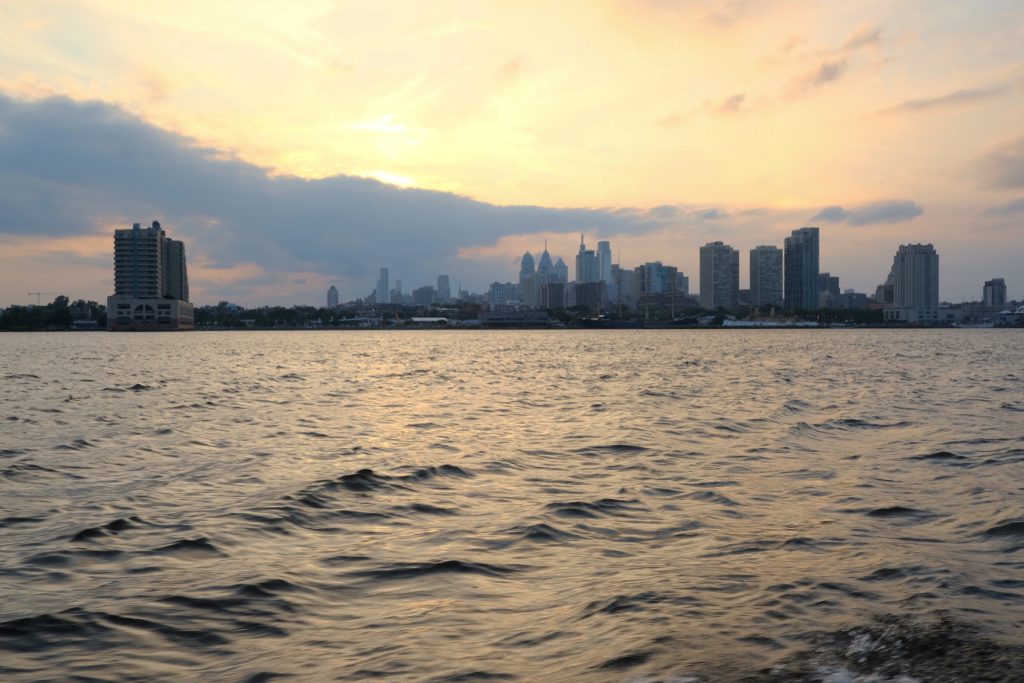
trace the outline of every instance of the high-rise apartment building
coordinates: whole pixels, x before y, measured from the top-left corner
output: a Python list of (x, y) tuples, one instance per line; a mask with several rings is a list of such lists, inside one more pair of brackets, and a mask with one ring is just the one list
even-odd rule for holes
[(932, 244), (911, 244), (900, 246), (894, 258), (892, 269), (893, 289), (893, 305), (884, 312), (886, 320), (916, 324), (934, 324), (938, 322), (939, 286), (939, 257)]
[(751, 307), (760, 308), (781, 307), (783, 303), (783, 251), (779, 247), (768, 245), (760, 245), (750, 251), (749, 273), (750, 277)]
[(987, 307), (1000, 307), (1006, 305), (1006, 286), (1003, 278), (995, 278), (984, 283), (983, 290), (983, 305)]
[(380, 268), (376, 288), (376, 304), (386, 304), (390, 303), (389, 276), (388, 268)]
[(819, 227), (805, 227), (793, 231), (785, 240), (784, 247), (784, 303), (787, 311), (812, 310), (818, 308), (819, 300), (818, 282), (819, 268)]
[(168, 238), (157, 220), (149, 228), (143, 228), (136, 222), (131, 229), (119, 229), (114, 231), (114, 294), (108, 298), (108, 330), (162, 330), (192, 329), (194, 325), (194, 310), (188, 299), (188, 280), (184, 243)]
[(713, 310), (724, 308), (732, 312), (738, 308), (739, 288), (739, 252), (720, 241), (705, 244), (700, 250), (700, 303), (703, 308)]
[(163, 264), (165, 288), (164, 296), (168, 296), (183, 301), (189, 301), (188, 279), (184, 245), (181, 241), (165, 238), (164, 245), (164, 264)]
[(339, 299), (339, 294), (335, 285), (331, 285), (328, 290), (326, 295), (327, 303), (327, 308), (333, 309), (338, 307)]

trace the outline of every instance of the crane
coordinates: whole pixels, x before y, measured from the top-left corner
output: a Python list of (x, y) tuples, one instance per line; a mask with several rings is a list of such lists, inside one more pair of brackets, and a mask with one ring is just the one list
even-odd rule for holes
[(28, 295), (31, 296), (36, 296), (37, 300), (37, 306), (41, 305), (40, 297), (43, 295), (56, 295), (56, 293), (40, 292), (29, 292)]

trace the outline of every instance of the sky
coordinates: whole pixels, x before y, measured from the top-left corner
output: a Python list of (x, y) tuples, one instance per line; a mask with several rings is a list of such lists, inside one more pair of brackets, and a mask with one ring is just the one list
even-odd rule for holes
[(747, 252), (808, 224), (821, 227), (821, 269), (839, 276), (841, 286), (871, 293), (885, 277), (900, 243), (933, 243), (940, 255), (942, 300), (979, 300), (984, 279), (1004, 277), (1010, 298), (1024, 298), (1024, 4), (1017, 0), (864, 0), (854, 3), (802, 0), (439, 0), (432, 2), (326, 1), (0, 0), (0, 305), (35, 303), (34, 291), (102, 301), (112, 292), (112, 230), (154, 220), (186, 244), (192, 297), (195, 303), (324, 304), (327, 286), (337, 285), (343, 301), (369, 295), (382, 266), (409, 291), (445, 273), (471, 292), (516, 277), (522, 252), (548, 249), (572, 266), (582, 232), (589, 247), (606, 238), (624, 268), (655, 260), (680, 267), (697, 289), (700, 244), (720, 239), (741, 251), (741, 286), (747, 286)]

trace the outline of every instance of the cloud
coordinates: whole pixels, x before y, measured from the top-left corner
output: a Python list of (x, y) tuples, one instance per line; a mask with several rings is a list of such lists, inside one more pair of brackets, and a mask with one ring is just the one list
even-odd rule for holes
[(843, 50), (857, 50), (862, 48), (876, 45), (880, 43), (882, 38), (882, 32), (879, 26), (873, 25), (865, 25), (853, 33), (843, 45)]
[(1017, 189), (1024, 188), (1024, 136), (997, 146), (982, 156), (978, 164), (983, 186), (998, 189)]
[[(364, 177), (338, 176), (315, 180), (272, 175), (265, 169), (198, 145), (190, 138), (154, 127), (114, 106), (96, 102), (78, 102), (63, 97), (26, 101), (0, 96), (0, 234), (45, 237), (93, 236), (130, 223), (159, 219), (173, 236), (186, 239), (190, 261), (214, 263), (226, 268), (253, 263), (270, 277), (284, 273), (313, 273), (351, 283), (351, 296), (369, 293), (377, 267), (386, 266), (407, 282), (430, 282), (445, 271), (476, 287), (493, 279), (493, 264), (460, 261), (460, 249), (496, 243), (505, 234), (586, 233), (592, 235), (649, 233), (679, 219), (673, 211), (585, 208), (554, 209), (537, 206), (498, 206), (449, 193), (397, 187)], [(299, 286), (289, 278), (279, 279), (286, 286)]]
[(921, 112), (970, 104), (987, 101), (1008, 93), (1011, 89), (1008, 83), (985, 88), (961, 89), (933, 97), (921, 98), (907, 100), (893, 106), (883, 109), (881, 113), (898, 112)]
[(841, 79), (847, 71), (848, 63), (846, 57), (833, 60), (825, 60), (819, 63), (817, 67), (796, 78), (790, 83), (789, 92), (789, 97), (798, 97), (808, 94), (813, 91)]
[(729, 114), (739, 112), (744, 104), (745, 98), (745, 94), (740, 93), (728, 97), (721, 101), (714, 109), (715, 112), (723, 114)]
[(806, 83), (813, 87), (819, 87), (835, 81), (842, 77), (848, 64), (844, 58), (839, 60), (822, 62), (816, 70), (805, 78)]
[(983, 213), (987, 215), (1004, 216), (1019, 213), (1024, 213), (1024, 197), (1022, 197), (1005, 204), (993, 207), (987, 208)]
[(655, 122), (660, 127), (672, 128), (680, 126), (698, 114), (705, 113), (717, 116), (728, 116), (743, 112), (746, 99), (746, 94), (739, 93), (720, 99), (707, 100), (702, 106), (687, 112), (672, 112)]
[(908, 200), (885, 200), (858, 206), (848, 210), (840, 206), (830, 206), (824, 208), (810, 218), (810, 221), (843, 222), (853, 226), (896, 223), (912, 220), (923, 213), (923, 208), (915, 202)]
[(851, 213), (845, 210), (840, 206), (832, 206), (824, 208), (816, 214), (809, 220), (814, 221), (839, 222), (847, 220), (850, 217)]

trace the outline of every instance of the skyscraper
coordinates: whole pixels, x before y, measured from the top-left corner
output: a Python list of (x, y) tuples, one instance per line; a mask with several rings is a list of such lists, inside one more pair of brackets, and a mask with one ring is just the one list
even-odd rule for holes
[(912, 244), (900, 246), (894, 258), (892, 269), (893, 285), (893, 305), (884, 311), (886, 320), (916, 324), (934, 324), (938, 322), (939, 257), (932, 244)]
[(1006, 301), (1006, 286), (1003, 278), (995, 278), (984, 283), (983, 292), (983, 305), (987, 307), (1000, 307), (1005, 305)]
[(793, 231), (784, 241), (784, 301), (786, 311), (813, 310), (818, 308), (819, 298), (818, 286), (819, 264), (819, 227), (805, 227)]
[(720, 241), (705, 244), (700, 250), (700, 303), (703, 308), (713, 310), (724, 308), (732, 312), (738, 308), (739, 290), (739, 252)]
[(114, 231), (114, 294), (108, 298), (108, 329), (169, 330), (194, 328), (194, 314), (192, 305), (188, 301), (188, 280), (184, 246), (182, 242), (168, 238), (157, 220), (153, 222), (150, 228), (143, 228), (136, 222), (131, 229), (119, 229)]
[(768, 245), (761, 245), (751, 250), (749, 266), (751, 298), (751, 305), (756, 308), (781, 307), (783, 303), (783, 252), (779, 247)]
[(376, 288), (376, 304), (385, 304), (390, 303), (389, 278), (389, 273), (388, 268), (380, 268)]
[(326, 295), (327, 301), (327, 308), (332, 309), (337, 308), (339, 301), (339, 294), (335, 285), (331, 285), (328, 290)]
[(546, 239), (545, 244), (537, 269), (537, 272), (542, 274), (546, 281), (551, 281), (555, 276), (553, 263), (547, 248)]
[(568, 284), (568, 266), (561, 257), (558, 257), (553, 267), (555, 281), (565, 284)]
[(584, 242), (584, 237), (581, 233), (581, 238), (579, 251), (576, 257), (576, 279), (577, 283), (584, 283), (597, 282), (601, 281), (599, 270), (598, 258), (594, 251), (586, 249)]
[(164, 295), (183, 301), (189, 301), (188, 279), (184, 245), (181, 241), (165, 238), (164, 243), (164, 262), (163, 266), (165, 287)]
[(522, 285), (524, 279), (535, 272), (535, 264), (533, 256), (529, 252), (525, 252), (521, 259), (521, 266), (519, 276), (520, 285)]
[(450, 280), (447, 274), (438, 275), (437, 284), (437, 298), (439, 303), (444, 304), (450, 303), (452, 298), (451, 295)]
[(612, 253), (609, 240), (598, 241), (597, 255), (598, 265), (598, 276), (600, 280), (604, 282), (608, 300), (611, 301), (615, 299), (617, 295), (615, 289), (614, 279), (612, 275)]

